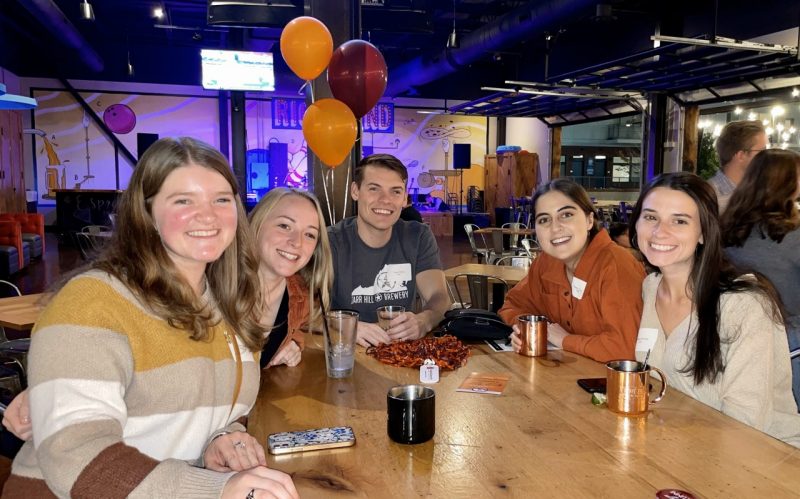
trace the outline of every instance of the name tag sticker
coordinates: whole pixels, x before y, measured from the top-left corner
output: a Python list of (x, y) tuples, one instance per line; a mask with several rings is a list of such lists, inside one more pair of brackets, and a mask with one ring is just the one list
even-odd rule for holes
[(587, 285), (587, 282), (580, 279), (576, 277), (573, 277), (571, 286), (572, 294), (576, 299), (582, 299), (585, 289)]
[(653, 349), (656, 343), (658, 336), (658, 329), (654, 328), (640, 328), (638, 334), (637, 341), (635, 349), (638, 352), (646, 352)]

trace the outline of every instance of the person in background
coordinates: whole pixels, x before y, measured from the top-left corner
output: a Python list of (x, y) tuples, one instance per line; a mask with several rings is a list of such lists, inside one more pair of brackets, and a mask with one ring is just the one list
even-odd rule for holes
[(642, 265), (625, 249), (613, 243), (605, 230), (601, 229), (586, 191), (572, 180), (560, 178), (542, 185), (535, 191), (532, 199), (535, 232), (543, 253), (531, 265), (528, 275), (509, 292), (498, 314), (515, 329), (511, 337), (514, 350), (519, 351), (521, 344), (515, 317), (524, 314), (545, 315), (551, 323), (548, 327), (548, 341), (558, 347), (602, 362), (617, 359), (632, 359), (641, 312), (641, 282), (645, 275)]
[(640, 252), (632, 247), (629, 234), (629, 227), (627, 223), (617, 222), (611, 224), (608, 230), (611, 238), (616, 244), (627, 249), (639, 262), (644, 262), (644, 258)]
[(725, 125), (715, 143), (715, 147), (719, 158), (720, 168), (715, 175), (708, 180), (717, 195), (719, 212), (723, 213), (734, 190), (742, 179), (747, 168), (754, 156), (768, 147), (768, 140), (763, 125), (757, 121), (734, 121)]
[[(741, 182), (731, 197), (728, 207), (721, 219), (722, 240), (726, 254), (734, 264), (741, 268), (758, 272), (766, 276), (777, 289), (786, 312), (786, 326), (790, 351), (794, 352), (800, 349), (800, 215), (796, 201), (800, 195), (800, 154), (790, 150), (770, 149), (759, 153), (753, 159)], [(793, 385), (795, 400), (800, 408), (800, 354), (792, 359)]]
[(615, 222), (610, 225), (608, 231), (610, 236), (613, 241), (619, 245), (626, 248), (631, 248), (630, 240), (628, 233), (629, 231), (628, 224), (619, 222)]
[(450, 211), (450, 206), (440, 198), (436, 197), (429, 193), (426, 196), (426, 203), (429, 208), (433, 211), (437, 211), (442, 212)]
[[(352, 199), (358, 202), (357, 216), (344, 219), (328, 229), (334, 264), (334, 285), (331, 299), (333, 308), (354, 309), (360, 313), (357, 334), (359, 344), (366, 346), (422, 337), (437, 325), (451, 304), (435, 238), (427, 225), (399, 220), (401, 210), (406, 202), (407, 169), (396, 157), (386, 154), (376, 154), (363, 158), (354, 171), (350, 192)], [(385, 331), (377, 324), (376, 308), (383, 305), (397, 305), (405, 307), (406, 311), (391, 321), (389, 330)], [(421, 300), (423, 309), (414, 312), (418, 294)]]
[(262, 323), (271, 327), (259, 362), (262, 368), (280, 365), (296, 366), (300, 362), (303, 345), (303, 330), (321, 319), (316, 298), (321, 297), (326, 310), (329, 306), (330, 287), (333, 277), (331, 252), (323, 215), (317, 198), (307, 191), (280, 187), (272, 189), (263, 197), (250, 214), (250, 225), (255, 237), (260, 260), (259, 267), (259, 277), (264, 297)]
[(259, 372), (256, 357), (263, 344), (263, 329), (259, 321), (257, 264), (238, 191), (236, 180), (224, 156), (206, 144), (189, 138), (157, 140), (142, 156), (119, 203), (117, 229), (108, 249), (84, 272), (70, 279), (42, 312), (33, 331), (28, 365), (30, 410), (34, 434), (17, 455), (2, 494), (12, 497), (176, 497), (194, 493), (237, 499), (266, 492), (278, 497), (298, 497), (290, 476), (267, 468), (263, 447), (235, 421), (250, 411), (259, 388)]
[(760, 276), (742, 273), (729, 263), (722, 249), (716, 197), (710, 185), (694, 174), (681, 172), (659, 175), (644, 187), (633, 213), (632, 240), (657, 271), (647, 276), (643, 284), (644, 308), (637, 342), (636, 357), (640, 362), (649, 354), (649, 363), (663, 371), (670, 386), (742, 422), (795, 446), (800, 446), (800, 416), (792, 396), (789, 354), (778, 297), (771, 285)]
[(421, 223), (424, 223), (423, 219), (420, 213), (413, 205), (411, 195), (408, 195), (406, 204), (401, 211), (400, 215), (400, 219), (406, 221), (413, 221)]

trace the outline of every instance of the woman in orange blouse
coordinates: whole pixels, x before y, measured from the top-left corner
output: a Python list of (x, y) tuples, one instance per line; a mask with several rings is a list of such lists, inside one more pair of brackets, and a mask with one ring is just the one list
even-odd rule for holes
[(515, 324), (517, 316), (524, 314), (542, 315), (548, 317), (548, 341), (557, 347), (603, 362), (616, 359), (633, 359), (635, 346), (642, 309), (641, 285), (645, 274), (643, 266), (625, 249), (614, 243), (596, 220), (592, 204), (585, 190), (570, 179), (556, 179), (538, 188), (532, 199), (537, 240), (543, 252), (532, 264), (528, 275), (509, 292), (499, 313), (504, 320), (513, 326), (512, 343), (516, 352), (520, 349), (519, 331)]

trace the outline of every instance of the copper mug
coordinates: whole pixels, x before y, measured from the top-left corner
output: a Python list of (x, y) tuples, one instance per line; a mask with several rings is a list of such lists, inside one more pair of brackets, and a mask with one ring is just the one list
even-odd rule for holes
[[(650, 406), (660, 401), (666, 393), (667, 385), (665, 376), (661, 370), (652, 366), (645, 367), (643, 363), (631, 360), (615, 360), (607, 363), (607, 392), (606, 390), (608, 408), (615, 413), (631, 416), (646, 414)], [(662, 384), (660, 392), (654, 399), (650, 400), (650, 375), (651, 369), (659, 374)]]
[(547, 332), (548, 322), (546, 317), (538, 315), (520, 315), (516, 319), (520, 334), (522, 345), (519, 353), (526, 356), (533, 357), (543, 356), (547, 354)]

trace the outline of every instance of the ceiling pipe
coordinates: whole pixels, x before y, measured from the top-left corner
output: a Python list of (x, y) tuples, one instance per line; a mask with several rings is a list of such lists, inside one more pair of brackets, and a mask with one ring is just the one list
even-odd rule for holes
[(20, 4), (24, 7), (54, 36), (66, 46), (75, 50), (88, 68), (98, 73), (103, 70), (104, 64), (99, 55), (60, 9), (53, 0), (19, 0)]
[(454, 49), (443, 48), (432, 55), (420, 56), (389, 71), (388, 86), (385, 95), (394, 97), (405, 92), (414, 87), (432, 82), (455, 72), (464, 66), (486, 56), (488, 52), (493, 52), (508, 46), (531, 38), (533, 33), (549, 29), (570, 19), (579, 10), (595, 4), (597, 0), (551, 0), (543, 2), (533, 2), (502, 16), (483, 27), (460, 37), (460, 48)]

